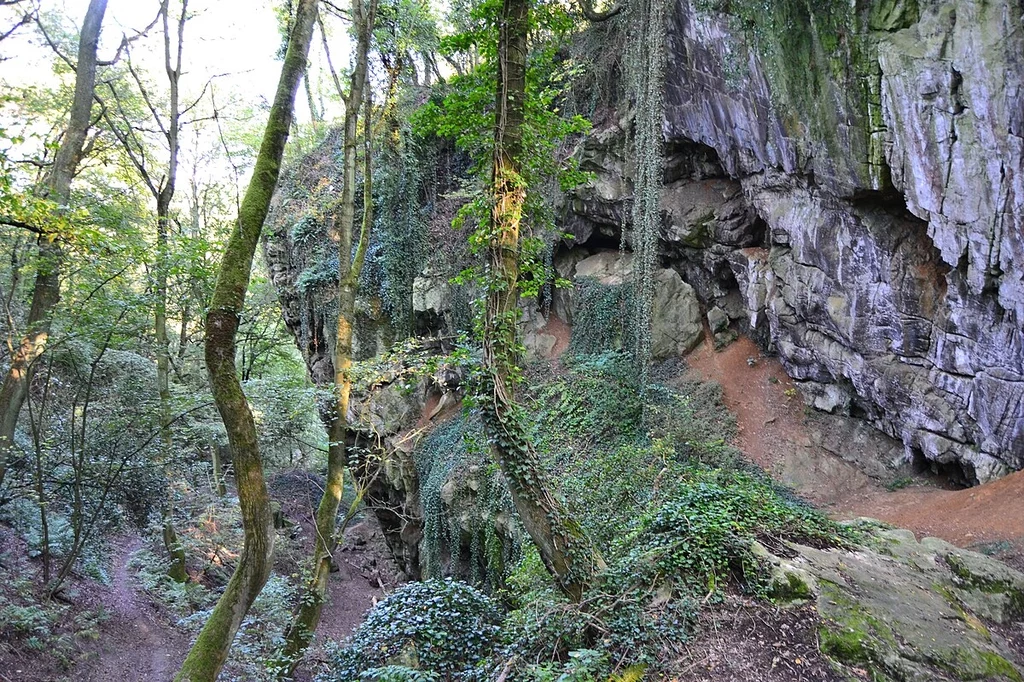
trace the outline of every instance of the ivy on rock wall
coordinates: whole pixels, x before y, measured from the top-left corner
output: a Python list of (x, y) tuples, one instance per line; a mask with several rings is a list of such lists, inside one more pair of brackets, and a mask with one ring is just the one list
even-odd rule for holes
[(664, 86), (667, 51), (666, 32), (670, 0), (636, 0), (628, 5), (626, 21), (629, 37), (623, 66), (626, 82), (626, 93), (634, 108), (634, 118), (631, 142), (635, 161), (631, 248), (635, 256), (633, 269), (634, 291), (632, 328), (635, 338), (633, 350), (641, 387), (646, 387), (651, 350), (651, 329), (654, 277), (658, 264), (658, 240), (661, 230), (661, 212), (660, 205), (664, 163), (662, 122), (664, 118)]

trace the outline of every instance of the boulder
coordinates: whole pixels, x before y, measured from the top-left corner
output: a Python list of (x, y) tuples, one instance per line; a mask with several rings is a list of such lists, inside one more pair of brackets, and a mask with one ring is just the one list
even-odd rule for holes
[[(666, 268), (661, 268), (655, 271), (651, 327), (651, 344), (653, 358), (662, 359), (682, 355), (693, 349), (699, 342), (703, 334), (702, 317), (696, 295), (692, 287), (684, 281), (676, 271)], [(628, 285), (632, 282), (633, 264), (633, 254), (616, 251), (603, 251), (578, 262), (575, 268), (576, 280), (586, 278), (608, 287)]]
[(930, 537), (918, 542), (911, 531), (887, 528), (865, 518), (855, 522), (865, 533), (863, 546), (825, 550), (788, 542), (785, 559), (756, 544), (751, 551), (770, 571), (772, 592), (781, 603), (813, 601), (823, 621), (819, 633), (821, 650), (844, 664), (867, 669), (874, 679), (894, 679), (922, 682), (983, 679), (1021, 680), (1020, 663), (1004, 641), (990, 631), (990, 625), (1006, 624), (1019, 619), (1024, 605), (1024, 575), (992, 559)]

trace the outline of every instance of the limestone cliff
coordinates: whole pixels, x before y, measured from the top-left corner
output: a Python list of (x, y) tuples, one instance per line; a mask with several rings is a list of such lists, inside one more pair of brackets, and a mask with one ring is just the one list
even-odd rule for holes
[[(823, 0), (678, 0), (669, 33), (665, 131), (667, 147), (663, 260), (695, 288), (707, 310), (717, 309), (778, 353), (788, 372), (801, 382), (807, 401), (822, 409), (862, 416), (905, 445), (908, 458), (930, 463), (968, 482), (982, 482), (1024, 465), (1024, 4), (1017, 0)], [(570, 202), (566, 222), (584, 246), (615, 235), (629, 213), (631, 161), (623, 151), (623, 132), (614, 124), (591, 137), (584, 152), (584, 168), (597, 174)]]

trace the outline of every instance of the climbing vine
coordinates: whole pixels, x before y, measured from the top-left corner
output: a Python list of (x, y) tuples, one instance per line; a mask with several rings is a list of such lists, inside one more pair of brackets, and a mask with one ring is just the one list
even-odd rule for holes
[(626, 93), (634, 108), (634, 124), (630, 140), (636, 165), (634, 176), (634, 202), (632, 208), (632, 233), (631, 244), (634, 255), (633, 277), (634, 293), (633, 320), (634, 341), (633, 352), (641, 387), (647, 386), (651, 351), (651, 324), (654, 274), (658, 263), (658, 241), (661, 224), (660, 199), (663, 177), (663, 152), (664, 86), (666, 58), (666, 32), (669, 8), (668, 0), (633, 0), (629, 5), (626, 18), (628, 38), (624, 62)]
[(412, 293), (414, 280), (421, 271), (427, 255), (426, 233), (429, 204), (424, 202), (426, 191), (426, 175), (436, 164), (434, 146), (413, 135), (406, 125), (388, 134), (388, 139), (376, 162), (375, 193), (375, 235), (364, 276), (368, 290), (380, 291), (384, 307), (401, 338), (413, 333)]
[(424, 520), (424, 536), (421, 551), (422, 570), (426, 577), (440, 577), (458, 572), (457, 560), (465, 552), (469, 557), (460, 577), (479, 585), (502, 585), (504, 568), (518, 560), (522, 532), (515, 518), (514, 505), (500, 470), (490, 462), (484, 447), (485, 438), (479, 418), (471, 417), (454, 420), (437, 428), (425, 439), (416, 452), (416, 462)]
[(574, 292), (575, 302), (569, 352), (575, 356), (595, 354), (607, 351), (628, 348), (637, 335), (634, 329), (634, 288), (629, 283), (619, 284), (604, 284), (593, 278), (581, 277), (576, 280)]

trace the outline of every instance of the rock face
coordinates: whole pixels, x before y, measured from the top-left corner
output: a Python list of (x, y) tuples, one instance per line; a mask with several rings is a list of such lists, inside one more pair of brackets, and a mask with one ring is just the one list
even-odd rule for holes
[[(678, 0), (670, 28), (665, 127), (667, 152), (662, 248), (666, 262), (692, 286), (707, 309), (720, 308), (731, 321), (777, 352), (790, 375), (801, 382), (808, 403), (825, 410), (860, 416), (904, 443), (907, 459), (936, 468), (966, 483), (985, 481), (1024, 465), (1024, 10), (1018, 0), (874, 0), (870, 3)], [(593, 136), (582, 162), (597, 178), (571, 201), (567, 225), (580, 241), (600, 242), (628, 217), (631, 187), (622, 131), (612, 124)]]
[(787, 544), (788, 558), (779, 558), (756, 544), (753, 552), (772, 565), (772, 590), (779, 602), (812, 600), (823, 621), (819, 634), (822, 650), (843, 663), (865, 667), (878, 678), (926, 682), (977, 679), (1022, 680), (1013, 652), (992, 628), (1018, 621), (1024, 610), (1024, 575), (982, 555), (957, 548), (933, 537), (917, 541), (910, 531), (880, 528), (868, 519), (856, 523), (866, 530), (865, 545), (851, 550), (823, 550), (792, 543)]
[[(701, 313), (694, 290), (672, 269), (664, 268), (656, 271), (651, 314), (651, 353), (656, 360), (686, 354), (696, 346), (703, 334)], [(628, 286), (632, 280), (633, 264), (632, 254), (615, 251), (603, 251), (578, 262), (568, 273), (577, 283), (585, 279), (606, 287)], [(574, 303), (571, 299), (565, 307), (566, 320), (571, 320), (574, 313)]]

